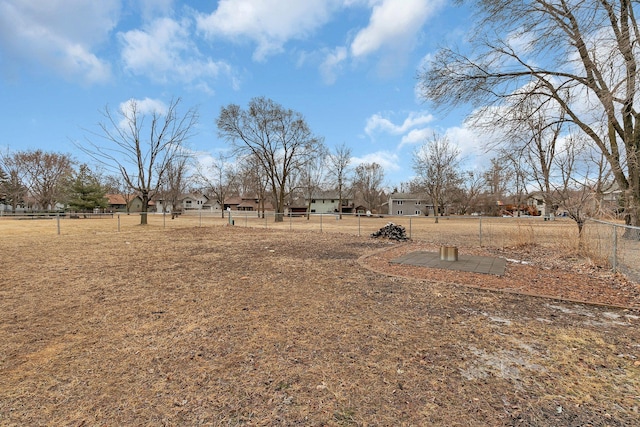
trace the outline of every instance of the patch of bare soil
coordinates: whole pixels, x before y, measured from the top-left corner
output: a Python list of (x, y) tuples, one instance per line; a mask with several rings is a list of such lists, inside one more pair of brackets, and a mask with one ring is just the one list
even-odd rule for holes
[[(388, 264), (386, 258), (411, 247), (363, 237), (223, 227), (175, 229), (170, 231), (141, 227), (133, 232), (58, 236), (7, 236), (0, 248), (3, 275), (0, 284), (0, 426), (43, 425), (378, 426), (537, 426), (556, 425), (627, 426), (640, 424), (640, 313), (634, 310), (579, 304), (460, 286), (462, 273), (436, 272), (410, 274)], [(506, 278), (526, 277), (512, 286), (560, 276), (566, 281), (590, 281), (594, 271), (579, 272), (509, 264)], [(501, 278), (469, 275), (470, 281), (488, 283)]]
[(461, 254), (502, 257), (508, 260), (505, 275), (501, 276), (395, 264), (389, 262), (406, 253), (418, 251), (438, 252), (439, 247), (431, 244), (415, 243), (407, 243), (363, 257), (362, 264), (378, 272), (401, 277), (458, 284), (472, 287), (544, 297), (576, 302), (614, 306), (625, 308), (640, 309), (640, 285), (627, 279), (624, 275), (614, 273), (608, 268), (603, 268), (587, 260), (572, 256), (563, 256), (545, 251), (536, 247), (495, 249), (459, 248)]

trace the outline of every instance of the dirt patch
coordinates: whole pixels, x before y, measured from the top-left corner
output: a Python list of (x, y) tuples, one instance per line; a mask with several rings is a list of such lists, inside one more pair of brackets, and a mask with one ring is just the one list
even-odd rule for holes
[(361, 261), (362, 265), (383, 274), (414, 279), (458, 284), (477, 288), (486, 289), (559, 299), (567, 301), (616, 306), (627, 308), (640, 309), (640, 285), (627, 279), (624, 275), (613, 273), (586, 260), (574, 257), (563, 257), (548, 253), (537, 254), (537, 248), (529, 249), (508, 248), (503, 250), (474, 248), (460, 248), (460, 253), (474, 255), (503, 257), (508, 260), (504, 276), (489, 275), (407, 265), (397, 265), (389, 262), (394, 259), (409, 252), (428, 251), (437, 252), (438, 246), (421, 243), (408, 243), (394, 246), (363, 257)]
[[(409, 246), (344, 235), (216, 227), (163, 230), (142, 227), (131, 232), (56, 236), (7, 236), (0, 249), (4, 275), (0, 287), (0, 425), (179, 425), (246, 426), (498, 425), (632, 425), (640, 423), (640, 336), (638, 311), (571, 303), (460, 286), (460, 274), (407, 278), (384, 260)], [(539, 270), (574, 280), (591, 279), (592, 270), (573, 271), (574, 277), (516, 264), (508, 266), (507, 276), (521, 270), (533, 275)], [(468, 276), (475, 281), (492, 281), (496, 278)], [(381, 274), (361, 265), (361, 257), (369, 267), (393, 275)]]

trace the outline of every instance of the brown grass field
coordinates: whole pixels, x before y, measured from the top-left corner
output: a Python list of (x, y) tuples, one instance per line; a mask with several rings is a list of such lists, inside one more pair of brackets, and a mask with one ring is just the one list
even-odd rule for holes
[[(412, 242), (403, 244), (367, 237), (389, 220), (375, 218), (359, 227), (354, 218), (320, 223), (297, 219), (277, 225), (260, 219), (238, 219), (232, 228), (222, 219), (182, 217), (175, 221), (152, 215), (148, 226), (137, 226), (138, 216), (121, 215), (119, 230), (116, 218), (61, 220), (59, 235), (56, 220), (0, 220), (2, 280), (0, 284), (0, 426), (58, 425), (350, 426), (640, 426), (640, 287), (572, 251), (571, 223), (542, 224), (487, 221), (486, 247), (478, 247), (476, 223), (450, 222), (412, 224)], [(461, 252), (509, 257), (528, 263), (509, 262), (504, 277), (393, 265), (388, 260), (406, 251), (432, 249), (443, 243), (459, 245)], [(348, 233), (343, 221), (352, 223)]]

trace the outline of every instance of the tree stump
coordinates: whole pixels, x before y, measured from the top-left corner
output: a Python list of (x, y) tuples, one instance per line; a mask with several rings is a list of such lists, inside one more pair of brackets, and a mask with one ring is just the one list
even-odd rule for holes
[(440, 260), (445, 261), (458, 261), (458, 248), (454, 246), (443, 246), (441, 247), (440, 248)]

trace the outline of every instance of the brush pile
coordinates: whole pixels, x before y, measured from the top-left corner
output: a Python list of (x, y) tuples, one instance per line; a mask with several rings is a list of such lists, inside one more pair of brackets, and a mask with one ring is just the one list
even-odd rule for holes
[(406, 234), (406, 230), (403, 226), (394, 224), (395, 223), (390, 222), (379, 230), (371, 234), (371, 237), (376, 238), (382, 237), (387, 238), (391, 240), (401, 241), (405, 241), (409, 239)]

